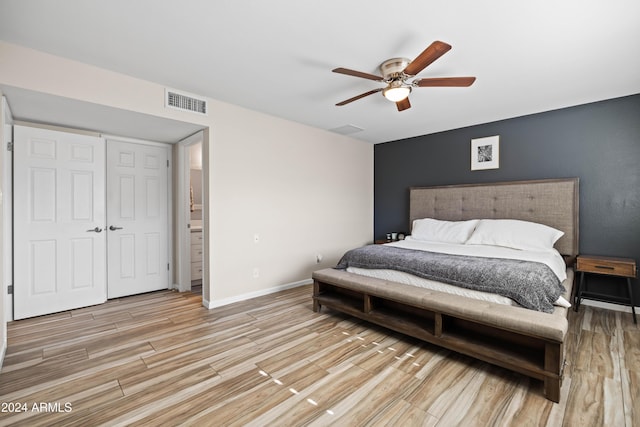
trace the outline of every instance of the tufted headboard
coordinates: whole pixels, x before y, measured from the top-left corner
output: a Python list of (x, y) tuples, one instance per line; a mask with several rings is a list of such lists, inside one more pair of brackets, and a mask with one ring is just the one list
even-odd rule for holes
[(517, 219), (541, 223), (565, 232), (555, 246), (560, 253), (573, 258), (578, 254), (579, 206), (578, 177), (567, 179), (557, 179), (508, 182), (430, 187), (410, 187), (410, 226), (414, 219), (431, 218), (450, 221), (485, 218), (490, 219)]

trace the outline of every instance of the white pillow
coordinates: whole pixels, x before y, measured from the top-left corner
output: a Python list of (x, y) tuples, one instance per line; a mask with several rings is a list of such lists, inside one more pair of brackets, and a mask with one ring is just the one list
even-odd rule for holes
[(503, 220), (482, 219), (480, 220), (471, 236), (466, 242), (468, 244), (480, 244), (506, 247), (524, 250), (547, 250), (552, 249), (557, 240), (565, 234), (561, 231), (545, 225), (526, 221), (505, 219)]
[(445, 221), (428, 218), (418, 219), (413, 221), (412, 231), (411, 235), (413, 239), (449, 243), (456, 243), (460, 244), (465, 243), (476, 227), (478, 220), (458, 221)]

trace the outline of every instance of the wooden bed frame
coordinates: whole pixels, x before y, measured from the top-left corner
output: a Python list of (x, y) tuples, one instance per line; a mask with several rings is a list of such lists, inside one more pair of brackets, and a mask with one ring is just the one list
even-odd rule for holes
[[(543, 381), (545, 397), (555, 402), (560, 401), (560, 390), (564, 365), (564, 340), (568, 327), (567, 316), (569, 309), (556, 307), (554, 313), (548, 314), (516, 307), (484, 302), (332, 269), (314, 271), (313, 310), (317, 312), (324, 306), (455, 351)], [(410, 225), (414, 219), (429, 217), (444, 220), (462, 220), (478, 218), (511, 218), (542, 223), (564, 231), (564, 235), (555, 245), (570, 267), (578, 253), (578, 178), (414, 188), (410, 189)], [(573, 284), (573, 271), (569, 268), (565, 298), (570, 301)]]

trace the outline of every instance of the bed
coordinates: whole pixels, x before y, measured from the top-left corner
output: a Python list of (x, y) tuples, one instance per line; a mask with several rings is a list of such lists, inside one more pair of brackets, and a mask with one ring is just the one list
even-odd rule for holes
[[(571, 301), (574, 279), (572, 266), (578, 253), (578, 178), (410, 188), (409, 224), (418, 224), (421, 219), (428, 218), (434, 221), (465, 223), (478, 219), (491, 224), (493, 220), (513, 220), (544, 225), (560, 231), (562, 235), (553, 245), (560, 255), (561, 267), (555, 266), (554, 272), (564, 268), (557, 278), (562, 287), (559, 300), (541, 310), (503, 302), (452, 293), (438, 289), (427, 289), (393, 275), (372, 277), (357, 269), (351, 271), (329, 268), (313, 272), (313, 310), (319, 312), (322, 307), (327, 307), (478, 359), (543, 381), (545, 397), (555, 402), (560, 401), (560, 390), (565, 362), (564, 342), (568, 327), (568, 309), (560, 300)], [(372, 252), (403, 251), (399, 248), (380, 249), (370, 245)]]

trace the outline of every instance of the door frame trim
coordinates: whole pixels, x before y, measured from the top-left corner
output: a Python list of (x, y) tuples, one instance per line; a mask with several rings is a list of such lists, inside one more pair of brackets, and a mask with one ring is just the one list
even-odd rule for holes
[[(190, 177), (190, 156), (189, 151), (191, 146), (199, 142), (204, 144), (204, 131), (200, 130), (194, 134), (178, 142), (176, 146), (176, 175), (177, 179), (176, 186), (176, 237), (177, 241), (176, 260), (176, 281), (175, 288), (182, 292), (187, 292), (191, 290), (191, 256), (190, 252), (191, 248), (190, 230), (189, 193), (185, 188), (188, 188)], [(205, 274), (205, 267), (203, 261), (203, 279)], [(204, 234), (204, 219), (203, 221), (203, 236)]]
[(8, 287), (13, 285), (13, 152), (7, 150), (6, 144), (13, 141), (13, 116), (6, 97), (0, 92), (0, 100), (1, 104), (0, 111), (0, 122), (4, 126), (0, 129), (2, 133), (0, 150), (2, 150), (1, 160), (2, 176), (1, 201), (2, 211), (2, 248), (1, 252), (2, 262), (2, 282), (0, 289), (3, 295), (0, 301), (3, 306), (0, 312), (4, 314), (0, 320), (0, 328), (2, 328), (2, 354), (0, 354), (0, 365), (1, 367), (7, 345), (7, 338), (6, 323), (13, 320), (13, 294), (8, 294)]
[[(129, 137), (125, 137), (117, 135), (107, 134), (100, 134), (100, 136), (106, 140), (115, 140), (113, 141), (132, 143), (136, 144), (153, 146), (160, 147), (165, 147), (170, 150), (171, 150), (172, 143), (159, 142)], [(171, 156), (168, 157), (171, 159)]]

